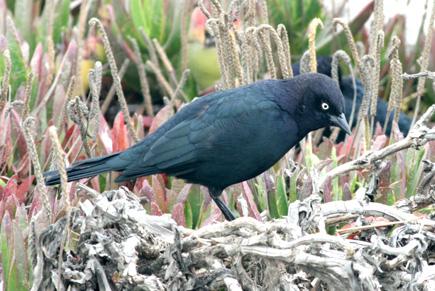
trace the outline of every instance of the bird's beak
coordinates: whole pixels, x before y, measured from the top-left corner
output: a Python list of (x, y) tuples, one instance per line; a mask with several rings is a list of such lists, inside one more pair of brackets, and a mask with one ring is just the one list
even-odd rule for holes
[(338, 116), (334, 115), (332, 115), (330, 116), (330, 120), (332, 124), (340, 128), (345, 131), (348, 135), (351, 135), (351, 130), (348, 123), (347, 122), (344, 113), (343, 113)]

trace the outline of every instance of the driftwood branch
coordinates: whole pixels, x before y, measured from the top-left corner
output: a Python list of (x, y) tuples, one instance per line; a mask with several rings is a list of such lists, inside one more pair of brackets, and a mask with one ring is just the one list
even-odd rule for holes
[[(167, 215), (157, 217), (147, 215), (136, 196), (124, 188), (99, 194), (86, 187), (80, 187), (87, 198), (81, 203), (80, 208), (72, 211), (70, 227), (75, 234), (74, 243), (68, 242), (73, 248), (63, 252), (63, 260), (52, 260), (57, 257), (61, 237), (67, 220), (62, 218), (48, 228), (37, 234), (37, 257), (40, 271), (34, 281), (34, 290), (51, 290), (60, 279), (64, 288), (74, 290), (85, 284), (89, 289), (122, 290), (140, 289), (155, 290), (312, 290), (313, 285), (329, 290), (380, 290), (423, 289), (434, 285), (433, 266), (428, 263), (435, 240), (435, 221), (422, 219), (391, 206), (354, 200), (333, 202), (323, 204), (313, 195), (303, 201), (298, 201), (289, 205), (289, 216), (284, 219), (263, 222), (247, 217), (230, 222), (213, 223), (197, 230), (186, 229), (178, 225)], [(321, 230), (346, 221), (363, 223), (370, 217), (382, 217), (391, 222), (411, 222), (407, 224), (396, 223), (394, 230), (387, 223), (382, 226), (370, 228), (354, 228), (350, 234), (330, 235)]]
[(435, 128), (430, 129), (425, 125), (435, 113), (435, 105), (432, 105), (421, 117), (411, 129), (407, 137), (397, 142), (377, 151), (370, 152), (355, 160), (342, 164), (331, 170), (321, 177), (319, 184), (321, 190), (329, 180), (337, 176), (353, 171), (370, 167), (376, 162), (385, 158), (395, 153), (408, 148), (413, 147), (417, 148), (427, 143), (427, 142), (435, 140)]

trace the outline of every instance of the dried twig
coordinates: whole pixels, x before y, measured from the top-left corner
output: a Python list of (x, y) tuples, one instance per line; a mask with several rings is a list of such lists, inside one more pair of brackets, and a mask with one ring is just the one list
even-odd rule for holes
[(404, 73), (400, 76), (405, 80), (406, 80), (418, 78), (428, 78), (434, 80), (435, 80), (435, 72), (427, 71), (423, 71), (425, 72), (421, 72), (413, 74)]
[[(101, 106), (101, 111), (103, 115), (106, 113), (109, 108), (111, 102), (112, 102), (114, 95), (115, 97), (116, 89), (115, 84), (112, 84), (108, 93)], [(127, 69), (130, 63), (130, 61), (127, 57), (127, 59), (125, 59), (121, 66), (119, 73), (119, 76), (121, 80), (124, 76)]]
[[(181, 95), (183, 96), (182, 92), (183, 88), (187, 81), (190, 73), (190, 70), (188, 69), (186, 69), (183, 73), (177, 86), (174, 92), (174, 99), (178, 98), (180, 94)], [(184, 101), (188, 102), (187, 96), (184, 96)]]
[[(311, 290), (313, 281), (320, 281), (325, 288), (340, 288), (344, 290), (378, 290), (393, 278), (394, 271), (400, 270), (406, 275), (416, 275), (404, 285), (412, 282), (420, 287), (429, 286), (419, 282), (426, 275), (415, 273), (404, 265), (410, 264), (418, 269), (424, 268), (428, 261), (427, 256), (423, 255), (428, 249), (435, 223), (428, 219), (423, 219), (390, 206), (377, 203), (364, 203), (360, 201), (337, 201), (319, 205), (311, 198), (288, 205), (290, 210), (288, 218), (264, 222), (245, 217), (228, 222), (210, 224), (197, 230), (192, 230), (177, 226), (168, 216), (151, 216), (146, 214), (136, 197), (124, 188), (99, 194), (89, 188), (89, 199), (80, 204), (82, 210), (72, 217), (71, 225), (75, 225), (83, 246), (75, 251), (81, 258), (80, 264), (69, 261), (60, 271), (44, 252), (43, 259), (47, 272), (43, 273), (44, 278), (57, 274), (67, 285), (74, 286), (81, 284), (71, 280), (71, 275), (82, 276), (86, 285), (100, 279), (99, 271), (103, 254), (110, 255), (113, 260), (105, 261), (106, 271), (104, 278), (106, 283), (117, 273), (116, 280), (110, 282), (120, 289), (126, 289), (145, 284), (159, 290), (169, 289), (180, 290), (196, 288), (208, 288), (213, 289), (228, 288), (256, 290), (268, 290), (271, 286), (296, 290)], [(391, 222), (354, 228), (350, 231), (369, 235), (370, 241), (349, 239), (339, 236), (315, 232), (325, 221), (335, 221), (332, 225), (339, 223), (337, 218), (348, 213), (352, 214), (352, 220), (364, 220), (368, 217), (384, 217)], [(47, 238), (58, 234), (64, 227), (66, 221), (60, 221), (40, 235)], [(109, 234), (115, 235), (120, 231), (111, 226), (121, 223), (122, 229), (121, 242), (103, 239)], [(59, 241), (44, 239), (41, 248), (59, 250)], [(381, 230), (373, 232), (373, 227), (388, 227), (397, 225), (394, 231), (386, 237)], [(49, 288), (52, 280), (43, 280), (42, 287)], [(91, 238), (87, 235), (91, 229), (96, 235)], [(148, 260), (140, 260), (138, 255), (146, 256)], [(393, 272), (378, 272), (379, 269), (392, 270)], [(146, 267), (147, 273), (136, 271)], [(91, 248), (94, 252), (92, 256), (88, 255)], [(413, 222), (404, 226), (403, 221)], [(311, 224), (318, 227), (305, 228)], [(90, 276), (83, 276), (89, 272)]]
[(301, 74), (308, 73), (310, 72), (311, 66), (311, 58), (310, 53), (309, 51), (305, 51), (302, 56), (300, 60), (300, 72)]
[(146, 63), (147, 67), (155, 74), (158, 82), (163, 89), (169, 96), (172, 100), (174, 97), (174, 91), (169, 82), (167, 81), (158, 65), (149, 60)]
[(161, 46), (157, 39), (152, 39), (153, 43), (157, 53), (159, 55), (160, 59), (162, 62), (164, 67), (168, 73), (170, 78), (170, 82), (172, 83), (172, 86), (175, 86), (178, 82), (176, 77), (176, 73), (174, 68), (169, 60), (169, 59), (164, 50)]
[(152, 104), (152, 100), (150, 92), (149, 84), (147, 78), (145, 69), (145, 65), (143, 62), (139, 47), (137, 41), (133, 38), (129, 38), (132, 43), (134, 50), (136, 58), (136, 64), (138, 71), (140, 82), (141, 87), (142, 95), (144, 99), (144, 105), (146, 112), (148, 116), (154, 116), (154, 114)]
[(323, 188), (328, 181), (334, 177), (340, 175), (353, 171), (369, 167), (377, 160), (381, 160), (399, 151), (412, 147), (418, 147), (423, 145), (429, 141), (435, 140), (435, 129), (430, 129), (424, 125), (433, 115), (435, 112), (435, 105), (432, 105), (421, 117), (410, 131), (407, 137), (380, 150), (368, 153), (357, 159), (341, 165), (327, 172), (320, 180), (319, 185)]

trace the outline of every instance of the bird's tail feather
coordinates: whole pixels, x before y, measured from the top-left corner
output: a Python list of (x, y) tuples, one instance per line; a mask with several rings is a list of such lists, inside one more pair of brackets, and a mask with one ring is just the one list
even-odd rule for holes
[[(113, 154), (101, 157), (93, 158), (82, 161), (80, 161), (66, 169), (67, 170), (68, 182), (73, 181), (79, 180), (85, 178), (92, 177), (105, 172), (111, 171), (122, 170), (113, 167), (113, 163), (108, 163), (120, 154), (118, 153)], [(44, 172), (44, 176), (46, 185), (55, 185), (60, 183), (60, 176), (59, 171), (56, 170), (52, 171)]]

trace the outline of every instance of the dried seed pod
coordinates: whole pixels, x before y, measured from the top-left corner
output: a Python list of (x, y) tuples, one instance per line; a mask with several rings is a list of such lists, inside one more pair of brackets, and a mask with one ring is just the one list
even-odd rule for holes
[(338, 25), (342, 26), (349, 46), (351, 51), (352, 56), (356, 65), (357, 70), (359, 70), (361, 63), (358, 49), (348, 24), (342, 19), (338, 18), (334, 18), (333, 20), (333, 24), (334, 24), (336, 28)]
[(22, 125), (24, 137), (26, 142), (27, 147), (31, 162), (32, 162), (37, 183), (36, 186), (40, 194), (43, 201), (43, 206), (50, 221), (51, 221), (52, 217), (52, 212), (51, 205), (46, 186), (44, 180), (36, 148), (32, 132), (35, 128), (36, 122), (35, 117), (29, 116), (24, 120)]
[(310, 70), (311, 60), (310, 52), (309, 51), (305, 51), (300, 60), (300, 74), (308, 73), (312, 70)]
[(288, 67), (289, 71), (289, 77), (292, 78), (293, 76), (293, 70), (291, 64), (291, 52), (290, 43), (288, 38), (288, 34), (286, 28), (283, 24), (279, 24), (277, 27), (277, 32), (281, 39), (281, 40), (286, 58), (286, 63)]
[(331, 64), (332, 69), (331, 70), (331, 74), (332, 78), (337, 82), (338, 86), (339, 84), (338, 67), (339, 61), (343, 61), (348, 67), (352, 78), (352, 83), (354, 91), (352, 106), (351, 113), (349, 120), (349, 127), (352, 128), (352, 125), (355, 113), (356, 107), (356, 102), (357, 92), (355, 76), (352, 65), (350, 56), (344, 51), (343, 50), (339, 50), (334, 53)]
[(373, 56), (375, 61), (375, 67), (373, 71), (372, 82), (372, 90), (370, 93), (370, 110), (371, 126), (373, 133), (375, 128), (375, 120), (377, 107), (377, 103), (379, 88), (380, 69), (381, 57), (381, 52), (384, 45), (384, 32), (380, 29), (377, 34), (376, 44)]
[(317, 72), (317, 60), (316, 55), (315, 40), (317, 27), (319, 26), (323, 29), (323, 23), (319, 18), (315, 18), (309, 23), (308, 34), (309, 49), (310, 57), (310, 72)]

